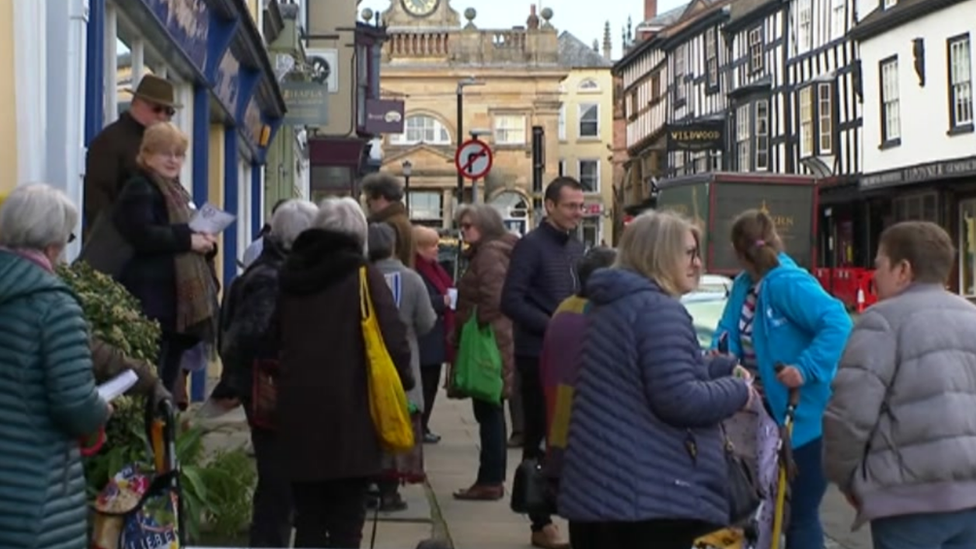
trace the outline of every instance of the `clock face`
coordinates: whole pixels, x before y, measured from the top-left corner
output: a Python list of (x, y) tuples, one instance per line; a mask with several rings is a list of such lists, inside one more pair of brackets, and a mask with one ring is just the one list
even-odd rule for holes
[(401, 0), (403, 8), (410, 14), (417, 17), (425, 17), (433, 13), (439, 4), (439, 0)]

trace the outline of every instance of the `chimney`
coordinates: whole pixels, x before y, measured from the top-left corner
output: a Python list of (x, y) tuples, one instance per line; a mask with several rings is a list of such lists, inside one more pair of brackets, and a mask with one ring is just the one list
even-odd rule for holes
[(644, 0), (644, 21), (648, 21), (656, 17), (658, 13), (657, 10), (657, 0)]
[(532, 30), (535, 30), (539, 28), (540, 19), (537, 13), (537, 9), (535, 4), (530, 4), (530, 14), (527, 20), (527, 27)]
[(612, 46), (610, 26), (610, 22), (606, 20), (604, 29), (603, 46), (603, 57), (608, 61), (610, 61), (612, 57)]

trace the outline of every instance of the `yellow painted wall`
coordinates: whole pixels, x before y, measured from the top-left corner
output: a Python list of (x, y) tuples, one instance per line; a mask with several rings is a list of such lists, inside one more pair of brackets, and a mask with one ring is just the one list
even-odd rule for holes
[[(609, 68), (573, 69), (563, 82), (562, 102), (565, 107), (565, 140), (560, 140), (559, 149), (559, 158), (565, 162), (565, 174), (578, 178), (578, 161), (601, 159), (600, 192), (605, 214), (602, 230), (604, 239), (610, 243), (612, 232), (612, 218), (608, 216), (613, 207), (613, 163), (609, 158), (613, 153), (606, 147), (613, 143), (613, 78)], [(600, 107), (599, 138), (579, 137), (580, 104), (598, 103)], [(599, 85), (595, 90), (580, 90), (580, 84), (591, 79)]]
[(0, 166), (4, 167), (5, 176), (0, 177), (0, 193), (7, 193), (17, 185), (17, 143), (14, 51), (13, 2), (0, 2), (0, 124), (4, 129), (0, 134)]
[[(224, 157), (224, 129), (222, 125), (212, 124), (210, 128), (209, 139), (208, 194), (207, 201), (221, 208), (224, 201), (223, 187), (225, 162)], [(219, 242), (219, 250), (215, 260), (218, 280), (223, 280), (222, 268), (223, 264), (222, 254), (225, 247), (223, 243), (224, 234), (220, 235)]]

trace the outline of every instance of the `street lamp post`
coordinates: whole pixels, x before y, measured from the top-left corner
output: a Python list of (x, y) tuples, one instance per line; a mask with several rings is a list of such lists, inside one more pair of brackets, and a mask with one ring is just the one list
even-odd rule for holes
[(412, 171), (412, 163), (408, 160), (404, 160), (401, 165), (404, 179), (404, 202), (408, 217), (409, 218), (411, 217), (410, 206), (410, 179)]
[[(484, 82), (478, 81), (473, 77), (468, 77), (457, 82), (456, 95), (456, 135), (457, 145), (459, 148), (464, 141), (463, 120), (463, 91), (466, 86), (473, 86), (484, 85)], [(457, 204), (460, 205), (463, 199), (464, 181), (462, 174), (458, 171), (457, 178), (457, 187), (456, 192), (457, 200)]]

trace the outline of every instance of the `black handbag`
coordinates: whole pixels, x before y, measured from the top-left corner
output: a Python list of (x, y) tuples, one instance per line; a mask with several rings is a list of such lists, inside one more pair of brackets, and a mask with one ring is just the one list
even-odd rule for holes
[(116, 227), (114, 220), (115, 206), (100, 215), (91, 230), (76, 261), (85, 262), (96, 271), (100, 272), (118, 280), (123, 270), (132, 258), (135, 251), (129, 242)]
[(724, 447), (728, 473), (729, 525), (734, 526), (741, 525), (750, 521), (762, 502), (762, 494), (752, 470), (746, 462), (735, 453), (735, 448), (726, 435), (723, 427)]
[(512, 511), (519, 514), (555, 514), (556, 509), (555, 502), (555, 494), (550, 480), (544, 475), (542, 467), (536, 459), (528, 459), (521, 462), (516, 470), (513, 481), (510, 505)]

